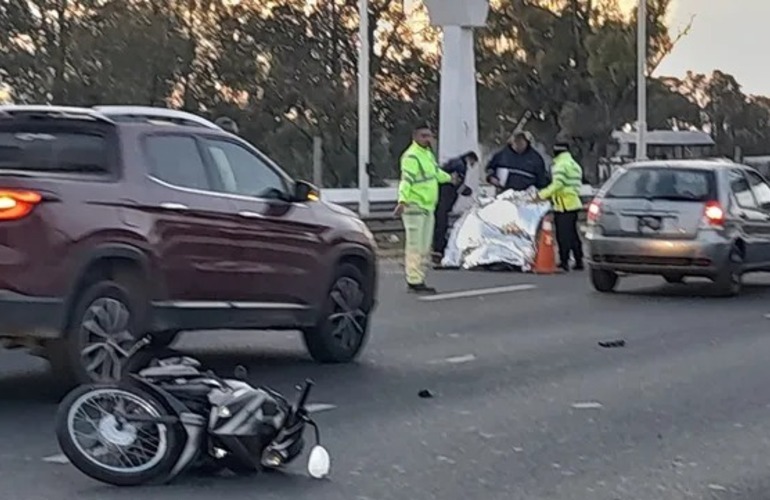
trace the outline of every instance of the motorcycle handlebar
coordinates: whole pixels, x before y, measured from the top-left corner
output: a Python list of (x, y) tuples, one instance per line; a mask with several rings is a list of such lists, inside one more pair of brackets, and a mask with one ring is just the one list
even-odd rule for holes
[(305, 407), (310, 391), (314, 384), (313, 380), (306, 379), (306, 380), (302, 388), (295, 407), (295, 413), (302, 410)]

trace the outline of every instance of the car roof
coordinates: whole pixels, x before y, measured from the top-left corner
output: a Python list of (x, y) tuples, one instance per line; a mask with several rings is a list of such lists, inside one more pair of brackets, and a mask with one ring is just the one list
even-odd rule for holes
[(13, 104), (9, 105), (0, 105), (0, 117), (11, 117), (19, 115), (31, 114), (35, 115), (44, 114), (61, 118), (98, 121), (113, 124), (124, 124), (128, 123), (141, 124), (148, 126), (177, 126), (192, 129), (221, 132), (225, 132), (222, 127), (200, 116), (184, 111), (159, 107), (112, 105), (89, 107), (42, 105)]
[(648, 160), (636, 161), (623, 166), (629, 168), (682, 168), (706, 170), (712, 171), (729, 167), (752, 168), (745, 165), (739, 164), (728, 159), (722, 158), (710, 158), (706, 159), (693, 159), (671, 160)]

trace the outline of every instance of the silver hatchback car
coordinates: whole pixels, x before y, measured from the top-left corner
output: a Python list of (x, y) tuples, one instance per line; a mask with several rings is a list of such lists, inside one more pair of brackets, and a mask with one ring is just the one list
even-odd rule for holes
[(770, 270), (770, 185), (755, 169), (725, 160), (667, 160), (632, 163), (619, 169), (598, 192), (588, 209), (587, 258), (593, 287), (600, 292), (613, 292), (622, 274), (658, 274), (671, 283), (681, 283), (688, 275), (710, 278), (721, 296), (735, 296), (741, 291), (743, 273)]

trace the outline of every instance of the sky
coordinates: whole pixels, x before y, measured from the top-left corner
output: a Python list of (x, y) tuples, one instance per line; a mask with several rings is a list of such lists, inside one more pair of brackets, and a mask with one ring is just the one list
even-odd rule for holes
[(670, 26), (676, 32), (694, 16), (691, 33), (679, 42), (674, 51), (657, 70), (656, 76), (684, 76), (688, 70), (709, 74), (715, 68), (734, 75), (746, 94), (770, 95), (770, 66), (768, 62), (768, 49), (770, 45), (770, 0), (675, 0)]

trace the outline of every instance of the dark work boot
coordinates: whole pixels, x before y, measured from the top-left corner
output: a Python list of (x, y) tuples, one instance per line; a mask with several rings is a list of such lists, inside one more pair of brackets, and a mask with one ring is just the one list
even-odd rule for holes
[(435, 294), (437, 289), (427, 286), (424, 282), (419, 284), (408, 284), (408, 292), (425, 295)]

